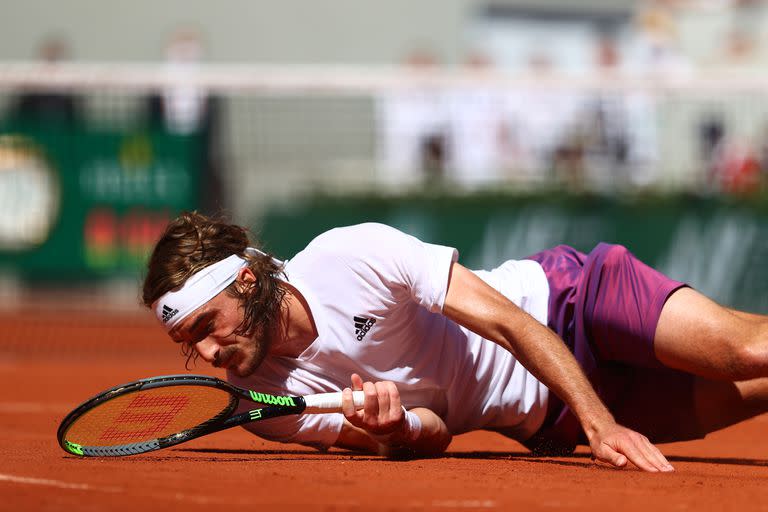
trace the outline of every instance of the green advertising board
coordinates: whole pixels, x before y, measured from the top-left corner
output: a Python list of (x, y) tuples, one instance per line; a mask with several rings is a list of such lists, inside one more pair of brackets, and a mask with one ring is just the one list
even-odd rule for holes
[(768, 203), (765, 199), (737, 200), (680, 196), (656, 196), (624, 198), (569, 196), (554, 192), (543, 194), (492, 194), (450, 197), (433, 195), (398, 198), (376, 197), (320, 197), (273, 211), (253, 223), (266, 248), (282, 258), (289, 258), (320, 233), (333, 227), (372, 221), (386, 223), (427, 241), (457, 247), (460, 252), (460, 262), (471, 268), (493, 268), (507, 259), (520, 259), (546, 248), (565, 243), (587, 253), (600, 241), (623, 244), (644, 261), (672, 277), (686, 282), (722, 303), (752, 311), (768, 313)]
[(68, 126), (38, 126), (6, 126), (0, 130), (0, 266), (28, 280), (64, 281), (85, 280), (137, 274), (154, 242), (170, 219), (181, 210), (197, 208), (200, 145), (196, 136), (175, 135), (159, 130), (128, 131), (91, 129)]

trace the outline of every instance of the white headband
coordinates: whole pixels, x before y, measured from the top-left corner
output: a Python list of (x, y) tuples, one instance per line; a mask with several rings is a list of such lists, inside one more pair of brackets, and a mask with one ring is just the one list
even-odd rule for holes
[[(236, 279), (240, 270), (247, 265), (247, 261), (234, 254), (224, 259), (206, 267), (194, 274), (178, 289), (169, 291), (154, 303), (153, 309), (159, 321), (169, 331), (193, 312), (209, 301), (223, 290)], [(253, 248), (246, 248), (246, 255), (263, 255), (263, 251)], [(273, 262), (279, 265), (284, 263), (272, 257)]]

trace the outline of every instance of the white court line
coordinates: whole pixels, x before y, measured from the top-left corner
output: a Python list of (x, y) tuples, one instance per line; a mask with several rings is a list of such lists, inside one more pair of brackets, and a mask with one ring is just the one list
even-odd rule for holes
[(488, 499), (484, 500), (475, 500), (472, 499), (468, 500), (436, 500), (432, 502), (432, 506), (440, 508), (469, 508), (473, 509), (486, 508), (494, 508), (498, 506), (496, 502)]
[(32, 485), (37, 485), (62, 489), (99, 491), (108, 492), (123, 492), (123, 488), (113, 487), (95, 487), (87, 484), (77, 483), (72, 483), (55, 480), (27, 477), (5, 474), (0, 473), (0, 481)]
[[(73, 483), (56, 480), (28, 477), (0, 473), (0, 482), (9, 482), (19, 484), (36, 485), (61, 489), (74, 490), (81, 490), (114, 493), (119, 493), (126, 492), (126, 489), (118, 487), (98, 487), (87, 484), (79, 483)], [(180, 492), (173, 493), (140, 493), (139, 496), (165, 500), (172, 500), (206, 505), (215, 504), (238, 504), (245, 505), (253, 502), (242, 498), (234, 502), (230, 499), (211, 497), (196, 495), (190, 495)]]

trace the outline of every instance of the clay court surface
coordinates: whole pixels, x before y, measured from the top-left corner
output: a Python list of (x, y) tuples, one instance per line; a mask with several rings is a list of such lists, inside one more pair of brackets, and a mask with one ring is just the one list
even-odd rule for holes
[[(91, 314), (16, 311), (0, 315), (0, 433), (4, 444), (0, 464), (0, 510), (123, 510), (127, 511), (222, 510), (227, 507), (269, 510), (624, 510), (768, 510), (768, 416), (762, 416), (699, 441), (661, 446), (678, 470), (673, 474), (643, 474), (633, 468), (619, 471), (596, 466), (583, 451), (570, 458), (534, 458), (519, 445), (493, 433), (474, 433), (457, 437), (443, 458), (400, 462), (340, 451), (324, 454), (299, 446), (263, 442), (239, 429), (222, 432), (162, 451), (128, 458), (82, 459), (66, 454), (57, 445), (55, 435), (58, 423), (72, 407), (103, 389), (138, 378), (186, 371), (178, 352), (146, 315), (109, 313)], [(194, 372), (217, 375), (200, 365)]]

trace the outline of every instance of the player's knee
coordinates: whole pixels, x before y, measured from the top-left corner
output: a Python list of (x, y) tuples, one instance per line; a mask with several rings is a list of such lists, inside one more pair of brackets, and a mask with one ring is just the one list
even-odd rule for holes
[(732, 355), (730, 367), (732, 380), (744, 380), (768, 376), (768, 338), (761, 341), (757, 339), (752, 339), (746, 343), (731, 344), (730, 350)]

